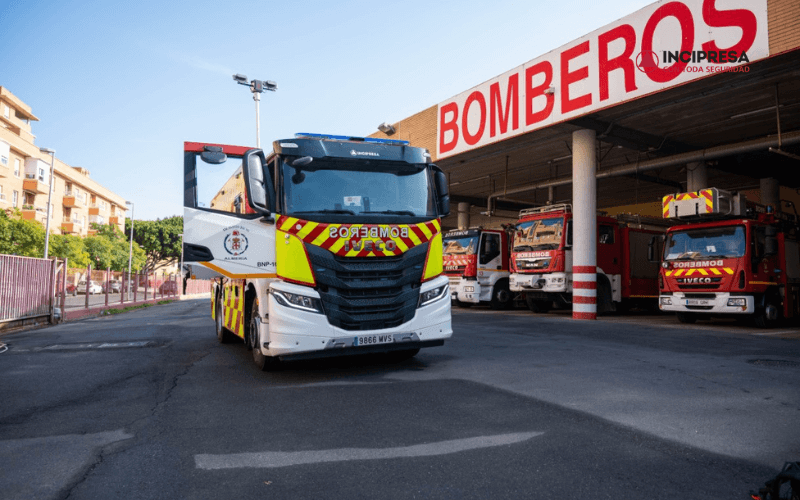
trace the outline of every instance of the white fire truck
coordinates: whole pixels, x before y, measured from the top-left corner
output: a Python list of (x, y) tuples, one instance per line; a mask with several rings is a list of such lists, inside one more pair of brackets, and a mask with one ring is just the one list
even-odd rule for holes
[(218, 277), (212, 299), (212, 314), (220, 342), (241, 338), (262, 370), (274, 367), (282, 360), (390, 351), (401, 357), (414, 356), (420, 348), (441, 345), (452, 335), (448, 278), (442, 275), (442, 238), (439, 219), (450, 212), (446, 176), (433, 164), (427, 151), (399, 141), (299, 133), (295, 138), (275, 141), (272, 154), (244, 147), (195, 143), (184, 143), (184, 260)]
[(510, 291), (508, 278), (510, 274), (508, 264), (510, 255), (509, 238), (507, 233), (501, 229), (472, 228), (467, 230), (455, 230), (447, 232), (444, 236), (444, 273), (449, 277), (451, 296), (454, 303), (462, 307), (468, 307), (474, 304), (484, 303), (495, 309), (502, 309), (512, 306), (513, 297)]

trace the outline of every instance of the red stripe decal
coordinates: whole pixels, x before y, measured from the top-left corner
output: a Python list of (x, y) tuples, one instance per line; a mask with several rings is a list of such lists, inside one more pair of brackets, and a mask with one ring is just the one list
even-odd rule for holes
[(317, 227), (310, 232), (303, 240), (310, 243), (314, 241), (321, 233), (327, 229), (328, 224), (320, 223)]
[(422, 243), (426, 242), (429, 240), (428, 239), (422, 230), (422, 229), (415, 225), (410, 226), (411, 229)]

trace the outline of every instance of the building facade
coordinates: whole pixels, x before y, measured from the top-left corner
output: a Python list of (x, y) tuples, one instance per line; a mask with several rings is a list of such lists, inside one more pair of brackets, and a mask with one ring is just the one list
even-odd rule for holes
[(112, 224), (123, 230), (125, 221), (125, 199), (91, 179), (86, 168), (69, 166), (55, 157), (53, 179), (50, 178), (50, 155), (40, 152), (31, 129), (31, 122), (40, 121), (31, 111), (30, 107), (5, 88), (0, 85), (0, 210), (20, 210), (23, 218), (46, 224), (48, 196), (51, 189), (50, 205), (50, 232), (85, 236), (93, 234), (91, 223)]

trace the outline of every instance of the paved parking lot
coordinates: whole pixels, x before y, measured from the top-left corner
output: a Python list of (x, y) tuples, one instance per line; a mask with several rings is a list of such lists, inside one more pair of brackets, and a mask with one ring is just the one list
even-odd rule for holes
[(243, 344), (217, 344), (206, 299), (153, 307), (118, 316), (96, 318), (3, 337), (10, 350), (0, 355), (0, 380), (4, 387), (4, 403), (0, 409), (0, 490), (5, 498), (388, 498), (743, 498), (776, 473), (784, 461), (800, 459), (800, 345), (792, 328), (773, 336), (734, 324), (698, 324), (688, 328), (667, 317), (638, 316), (606, 317), (594, 322), (573, 321), (563, 312), (535, 315), (524, 310), (500, 312), (477, 308), (453, 311), (455, 335), (445, 346), (423, 350), (415, 359), (397, 364), (380, 357), (298, 362), (273, 373), (258, 372)]

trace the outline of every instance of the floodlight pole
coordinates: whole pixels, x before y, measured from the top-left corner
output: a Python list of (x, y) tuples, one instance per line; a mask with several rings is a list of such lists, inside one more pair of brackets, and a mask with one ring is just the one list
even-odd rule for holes
[(255, 102), (256, 114), (256, 145), (260, 150), (260, 94), (266, 90), (273, 91), (277, 91), (277, 85), (275, 82), (266, 80), (265, 81), (255, 80), (255, 79), (248, 82), (246, 76), (240, 74), (236, 74), (232, 77), (237, 84), (248, 86), (253, 94), (253, 98)]
[(131, 288), (131, 282), (132, 260), (132, 245), (133, 241), (134, 207), (134, 203), (132, 202), (126, 201), (126, 205), (129, 205), (131, 209), (131, 215), (130, 219), (131, 225), (130, 244), (129, 249), (129, 257), (128, 280), (128, 295), (130, 298)]

